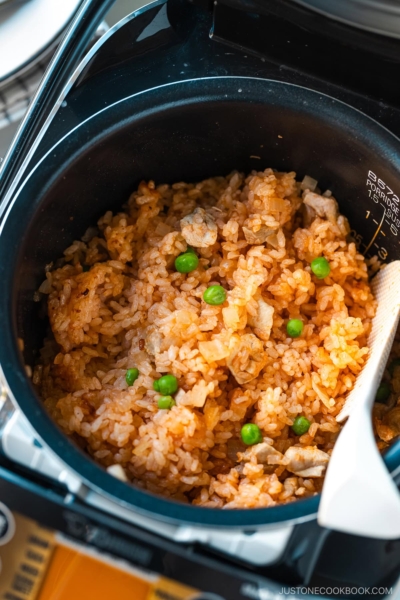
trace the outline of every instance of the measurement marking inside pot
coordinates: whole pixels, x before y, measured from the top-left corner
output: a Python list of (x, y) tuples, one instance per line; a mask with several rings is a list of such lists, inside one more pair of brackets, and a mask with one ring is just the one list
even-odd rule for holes
[[(375, 211), (367, 210), (365, 218), (370, 219), (376, 228), (375, 232), (368, 244), (363, 241), (363, 236), (355, 232), (354, 238), (364, 249), (363, 254), (367, 255), (370, 250), (377, 253), (377, 256), (383, 261), (387, 261), (389, 253), (387, 249), (379, 243), (380, 238), (377, 237), (380, 232), (384, 237), (400, 236), (400, 197), (381, 179), (373, 171), (369, 170), (367, 175), (366, 184), (367, 191), (369, 198), (375, 203), (377, 211), (379, 206), (382, 208), (380, 224), (376, 219)], [(384, 223), (388, 225), (389, 231), (384, 232), (383, 227)]]
[(381, 229), (383, 223), (385, 219), (386, 211), (385, 207), (380, 203), (383, 208), (383, 213), (381, 221), (378, 225), (378, 226), (375, 233), (370, 242), (366, 248), (364, 252), (364, 254), (366, 254), (372, 245), (373, 243), (374, 245), (375, 240)]

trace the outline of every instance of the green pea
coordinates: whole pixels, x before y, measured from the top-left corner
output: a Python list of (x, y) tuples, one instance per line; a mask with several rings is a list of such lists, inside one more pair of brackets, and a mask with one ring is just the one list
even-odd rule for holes
[(188, 253), (192, 253), (196, 254), (196, 253), (195, 249), (190, 246), (187, 246), (187, 248), (186, 252)]
[(308, 432), (309, 429), (311, 424), (309, 420), (305, 417), (303, 416), (299, 416), (295, 418), (295, 419), (292, 426), (292, 429), (296, 435), (300, 436), (303, 435)]
[(388, 382), (384, 381), (382, 381), (378, 389), (376, 394), (375, 401), (382, 403), (386, 402), (388, 399), (391, 393), (391, 388)]
[(394, 371), (396, 367), (400, 366), (400, 358), (395, 358), (390, 364), (388, 368), (388, 370), (391, 376), (395, 375), (394, 374)]
[(226, 299), (226, 291), (222, 286), (218, 285), (212, 285), (207, 288), (203, 294), (203, 298), (206, 303), (210, 305), (220, 305), (224, 303)]
[(168, 374), (161, 377), (153, 382), (153, 386), (154, 390), (160, 393), (164, 396), (170, 395), (175, 393), (178, 389), (178, 382), (176, 377), (170, 374)]
[(329, 263), (326, 258), (322, 257), (316, 257), (311, 263), (311, 269), (312, 271), (318, 279), (323, 279), (327, 277), (330, 273), (331, 269)]
[(131, 368), (127, 370), (125, 378), (128, 386), (132, 386), (139, 376), (139, 370), (136, 368)]
[(197, 268), (199, 263), (199, 259), (197, 255), (192, 251), (188, 251), (179, 255), (175, 260), (175, 267), (178, 272), (183, 273), (189, 273), (193, 271)]
[(88, 272), (90, 270), (90, 266), (88, 265), (82, 265), (82, 271), (84, 272)]
[(161, 396), (158, 400), (157, 404), (159, 409), (166, 409), (168, 410), (177, 404), (170, 394), (165, 396)]
[(260, 428), (256, 424), (250, 423), (246, 423), (241, 429), (241, 437), (243, 442), (247, 445), (253, 445), (262, 442), (263, 438)]
[(296, 338), (300, 336), (303, 330), (304, 325), (302, 320), (298, 319), (290, 319), (287, 324), (286, 329), (289, 336), (293, 338)]

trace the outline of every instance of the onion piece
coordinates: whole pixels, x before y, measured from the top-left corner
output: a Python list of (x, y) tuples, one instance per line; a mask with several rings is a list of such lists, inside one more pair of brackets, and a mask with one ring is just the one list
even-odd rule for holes
[(303, 178), (300, 187), (303, 191), (307, 189), (311, 191), (314, 191), (317, 186), (318, 182), (318, 181), (311, 177), (307, 175)]
[(125, 471), (122, 466), (118, 464), (115, 464), (110, 466), (106, 469), (109, 474), (120, 480), (124, 482), (128, 482), (128, 479)]
[(51, 278), (46, 278), (42, 283), (40, 286), (38, 291), (44, 294), (50, 294), (52, 290), (52, 283)]
[(276, 212), (280, 212), (285, 211), (288, 205), (288, 202), (280, 198), (274, 197), (272, 198), (266, 198), (265, 201), (265, 208), (267, 211)]
[(276, 249), (280, 248), (279, 247), (279, 244), (278, 239), (276, 234), (272, 234), (266, 239), (266, 243), (272, 246)]
[(199, 350), (205, 360), (210, 363), (212, 362), (221, 360), (229, 356), (230, 350), (228, 345), (223, 343), (221, 339), (216, 338), (210, 341), (199, 342)]

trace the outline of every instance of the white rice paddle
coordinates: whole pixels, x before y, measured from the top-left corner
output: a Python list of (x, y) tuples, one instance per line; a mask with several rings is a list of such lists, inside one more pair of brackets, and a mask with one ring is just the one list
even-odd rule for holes
[(371, 414), (372, 405), (385, 368), (399, 320), (400, 302), (400, 261), (393, 261), (382, 270), (372, 279), (372, 289), (378, 302), (377, 312), (373, 322), (368, 344), (371, 350), (366, 363), (337, 418), (338, 422), (348, 419), (335, 445), (326, 474), (318, 515), (318, 523), (322, 526), (347, 533), (381, 539), (393, 539), (400, 538), (400, 494), (381, 457), (374, 439)]

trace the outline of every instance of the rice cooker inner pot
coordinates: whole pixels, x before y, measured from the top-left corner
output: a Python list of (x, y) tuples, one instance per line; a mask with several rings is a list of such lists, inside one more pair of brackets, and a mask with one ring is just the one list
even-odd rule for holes
[[(48, 325), (33, 297), (44, 277), (45, 265), (55, 260), (72, 241), (79, 238), (107, 210), (117, 211), (142, 179), (153, 179), (157, 182), (195, 181), (239, 169), (245, 172), (270, 167), (286, 171), (295, 170), (300, 178), (307, 174), (318, 180), (321, 189), (330, 189), (339, 202), (341, 211), (348, 217), (361, 251), (387, 261), (400, 259), (399, 243), (400, 219), (399, 211), (400, 177), (399, 142), (385, 129), (353, 108), (322, 94), (281, 82), (249, 78), (225, 77), (194, 80), (163, 86), (123, 100), (101, 111), (75, 129), (46, 155), (23, 184), (2, 225), (0, 240), (1, 269), (3, 292), (0, 297), (0, 319), (4, 326), (0, 354), (0, 363), (11, 394), (28, 418), (42, 440), (94, 489), (157, 519), (223, 527), (265, 527), (281, 522), (312, 518), (318, 508), (318, 497), (266, 509), (219, 511), (190, 506), (167, 500), (118, 481), (90, 459), (52, 423), (25, 372), (24, 364), (34, 365)], [(385, 456), (391, 471), (400, 464), (400, 441)], [(17, 336), (25, 341), (24, 358), (18, 349)]]

